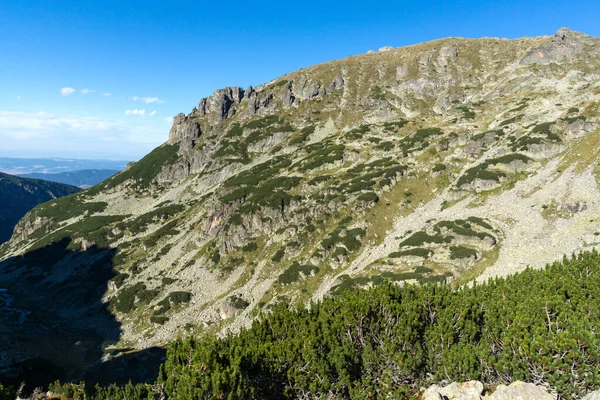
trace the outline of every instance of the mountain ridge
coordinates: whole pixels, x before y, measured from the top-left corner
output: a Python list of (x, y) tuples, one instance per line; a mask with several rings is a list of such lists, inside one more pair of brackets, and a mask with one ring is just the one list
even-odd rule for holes
[(99, 183), (120, 172), (119, 170), (99, 169), (84, 169), (82, 170), (78, 170), (66, 172), (54, 173), (35, 173), (23, 174), (17, 175), (26, 178), (37, 179), (67, 184), (85, 189)]
[(6, 174), (0, 172), (0, 245), (9, 239), (14, 227), (17, 223), (26, 213), (37, 205), (53, 199), (77, 192), (80, 189), (73, 186), (34, 179), (23, 178)]
[(175, 116), (168, 140), (130, 168), (83, 192), (33, 209), (19, 224), (10, 242), (0, 250), (0, 284), (16, 276), (27, 278), (32, 271), (19, 270), (10, 259), (68, 238), (70, 251), (85, 251), (93, 246), (116, 251), (113, 262), (114, 274), (101, 297), (120, 324), (120, 340), (106, 349), (160, 346), (183, 332), (204, 334), (233, 332), (279, 303), (303, 304), (353, 288), (376, 286), (385, 280), (403, 284), (450, 281), (455, 285), (521, 271), (528, 265), (539, 268), (571, 252), (596, 247), (600, 216), (597, 155), (600, 115), (599, 39), (561, 28), (554, 36), (514, 39), (443, 39), (403, 48), (355, 56), (298, 70), (255, 88), (224, 87), (203, 100), (189, 113)]

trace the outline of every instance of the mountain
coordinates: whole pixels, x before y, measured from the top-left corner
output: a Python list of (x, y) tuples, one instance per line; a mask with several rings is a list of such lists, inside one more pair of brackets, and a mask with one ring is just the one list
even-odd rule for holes
[(128, 161), (104, 160), (70, 159), (66, 158), (22, 158), (0, 157), (0, 172), (16, 175), (22, 175), (36, 173), (47, 174), (67, 172), (82, 170), (92, 169), (124, 170)]
[(7, 241), (13, 232), (14, 227), (27, 212), (36, 206), (47, 201), (75, 193), (80, 190), (73, 186), (57, 183), (34, 179), (27, 179), (0, 173), (0, 243)]
[[(189, 113), (176, 115), (167, 142), (124, 171), (87, 190), (37, 206), (19, 222), (10, 241), (0, 249), (0, 288), (5, 288), (16, 310), (4, 318), (0, 363), (43, 366), (76, 379), (98, 371), (100, 357), (113, 373), (121, 360), (160, 358), (160, 348), (180, 335), (235, 332), (279, 304), (305, 306), (311, 301), (390, 281), (399, 285), (445, 282), (455, 286), (541, 267), (569, 254), (599, 246), (600, 204), (598, 153), (600, 140), (600, 39), (562, 28), (553, 36), (509, 40), (449, 38), (402, 48), (388, 49), (305, 68), (254, 88), (227, 87), (202, 100)], [(52, 345), (37, 346), (41, 339)]]
[(105, 180), (119, 172), (119, 170), (90, 169), (86, 170), (80, 170), (68, 172), (56, 173), (34, 173), (19, 175), (19, 176), (27, 178), (38, 179), (67, 184), (79, 187), (84, 189), (92, 186)]

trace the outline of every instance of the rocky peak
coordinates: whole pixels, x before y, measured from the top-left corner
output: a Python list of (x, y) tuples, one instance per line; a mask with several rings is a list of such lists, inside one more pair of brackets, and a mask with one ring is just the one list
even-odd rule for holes
[[(191, 121), (182, 113), (180, 113), (173, 118), (173, 124), (169, 134), (169, 138), (167, 143), (171, 144), (175, 143), (180, 142), (184, 139), (189, 139), (187, 140), (192, 141), (200, 137), (202, 132), (199, 124), (195, 122)], [(193, 148), (193, 141), (189, 143)]]
[(538, 47), (532, 48), (521, 61), (521, 64), (547, 64), (562, 61), (560, 60), (576, 57), (581, 53), (586, 36), (581, 33), (573, 31), (569, 28), (563, 27), (556, 32), (550, 42)]
[(245, 91), (241, 88), (236, 86), (234, 87), (228, 87), (215, 91), (210, 97), (201, 99), (198, 107), (198, 111), (202, 117), (208, 115), (211, 121), (218, 122), (224, 119), (235, 115), (236, 111), (235, 105), (240, 103), (244, 97)]

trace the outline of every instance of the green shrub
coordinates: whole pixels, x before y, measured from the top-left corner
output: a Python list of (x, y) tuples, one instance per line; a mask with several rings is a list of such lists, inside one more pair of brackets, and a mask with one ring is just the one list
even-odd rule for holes
[(374, 202), (376, 203), (380, 200), (377, 194), (373, 192), (365, 192), (367, 193), (363, 193), (357, 197), (357, 201), (361, 201), (363, 202), (370, 203)]
[(436, 164), (432, 169), (433, 172), (440, 172), (445, 170), (446, 169), (446, 165), (444, 164)]
[(396, 252), (390, 253), (387, 257), (393, 258), (397, 258), (405, 256), (416, 256), (424, 258), (428, 258), (433, 252), (429, 249), (423, 248), (413, 248), (407, 250)]
[(242, 247), (242, 250), (245, 252), (253, 252), (257, 250), (258, 248), (258, 246), (256, 242), (250, 242), (248, 243)]
[(451, 254), (450, 258), (453, 259), (459, 259), (472, 258), (477, 258), (477, 252), (473, 249), (467, 247), (461, 246), (451, 246), (450, 248)]
[(452, 241), (452, 237), (446, 236), (432, 236), (423, 231), (419, 231), (414, 233), (408, 238), (401, 242), (399, 245), (400, 248), (409, 246), (413, 247), (417, 247), (421, 246), (426, 243), (435, 243), (440, 244), (445, 243), (449, 243)]
[(278, 277), (278, 282), (283, 285), (291, 284), (299, 280), (301, 275), (308, 276), (315, 274), (319, 272), (319, 268), (315, 266), (309, 265), (301, 265), (296, 262)]
[(280, 262), (283, 257), (285, 254), (285, 250), (286, 249), (282, 248), (278, 250), (277, 251), (274, 255), (271, 260), (274, 262)]
[[(518, 274), (475, 285), (466, 285), (457, 290), (449, 285), (406, 285), (402, 288), (384, 281), (400, 279), (398, 273), (374, 278), (341, 276), (340, 281), (348, 287), (374, 285), (370, 290), (342, 290), (309, 307), (288, 307), (290, 300), (285, 298), (249, 326), (231, 335), (180, 338), (169, 345), (165, 362), (153, 387), (160, 387), (168, 399), (211, 398), (290, 398), (302, 393), (311, 398), (327, 393), (333, 398), (408, 398), (421, 396), (421, 388), (444, 381), (478, 380), (489, 386), (521, 380), (546, 386), (566, 400), (577, 399), (600, 387), (598, 376), (600, 369), (600, 320), (594, 311), (600, 309), (600, 256), (595, 252), (587, 252), (537, 270), (528, 269)], [(153, 395), (148, 384), (106, 387), (86, 385), (86, 396), (95, 399), (149, 398)], [(447, 274), (424, 276), (416, 272), (404, 274), (425, 283), (445, 281)]]

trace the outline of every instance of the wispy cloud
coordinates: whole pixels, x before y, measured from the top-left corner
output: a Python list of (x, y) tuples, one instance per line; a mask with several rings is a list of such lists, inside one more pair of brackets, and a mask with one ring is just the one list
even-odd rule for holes
[(108, 96), (112, 96), (112, 93), (108, 92), (104, 93), (103, 92), (103, 96), (110, 97)]
[(19, 101), (23, 100), (22, 99), (22, 97), (20, 96), (16, 96), (16, 100)]
[(148, 115), (150, 116), (154, 116), (156, 114), (156, 110), (151, 111)]
[(166, 102), (156, 97), (142, 97), (134, 96), (133, 99), (135, 101), (141, 101), (147, 104), (163, 104)]
[(84, 94), (93, 93), (97, 91), (95, 90), (93, 90), (86, 88), (82, 89), (81, 88), (81, 93)]
[(135, 109), (131, 110), (125, 110), (125, 114), (129, 116), (142, 116), (146, 115), (146, 110), (144, 109)]
[(26, 112), (4, 111), (0, 110), (0, 142), (3, 143), (0, 153), (9, 154), (17, 154), (25, 156), (68, 156), (72, 156), (98, 158), (98, 156), (116, 156), (130, 158), (141, 156), (164, 141), (167, 135), (165, 128), (154, 119), (135, 119), (136, 123), (86, 116), (63, 115), (45, 112)]
[(75, 89), (74, 89), (70, 87), (60, 88), (60, 92), (63, 96), (67, 96), (75, 92)]

